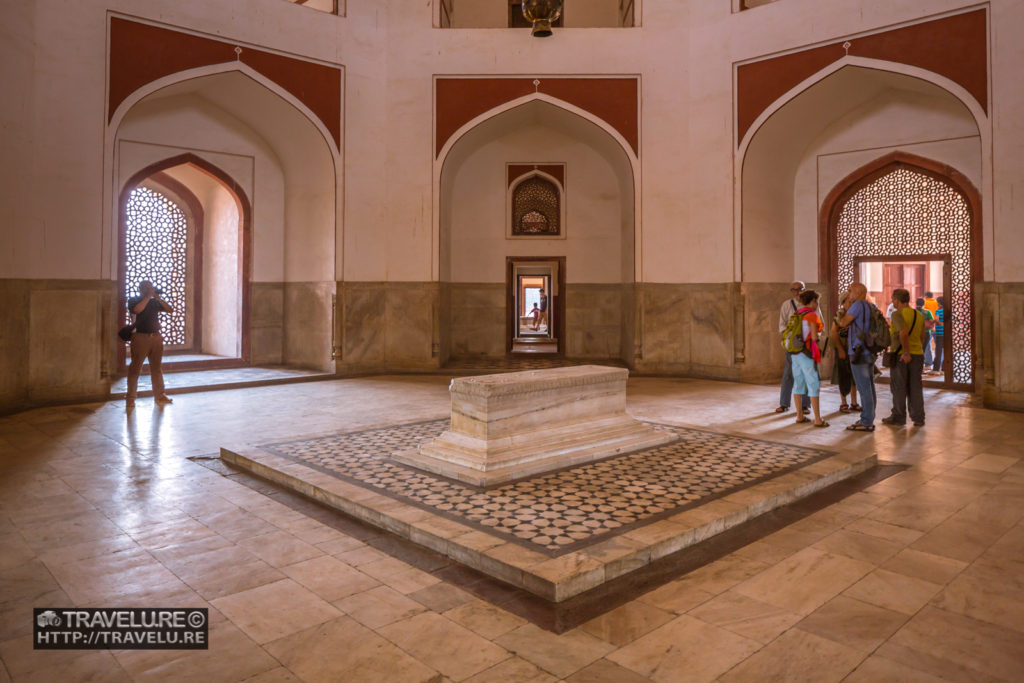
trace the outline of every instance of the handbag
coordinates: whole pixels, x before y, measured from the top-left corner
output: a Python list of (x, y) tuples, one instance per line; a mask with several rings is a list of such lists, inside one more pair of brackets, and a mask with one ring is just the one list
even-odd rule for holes
[(819, 376), (823, 378), (828, 378), (832, 377), (837, 355), (836, 347), (831, 342), (831, 340), (826, 340), (827, 347), (825, 352), (822, 356), (822, 360), (819, 369)]
[(133, 323), (125, 326), (118, 330), (117, 335), (125, 342), (129, 342), (136, 329), (136, 325)]
[(899, 357), (900, 353), (895, 351), (889, 352), (888, 351), (882, 354), (882, 366), (886, 368), (891, 368), (895, 367), (898, 362)]

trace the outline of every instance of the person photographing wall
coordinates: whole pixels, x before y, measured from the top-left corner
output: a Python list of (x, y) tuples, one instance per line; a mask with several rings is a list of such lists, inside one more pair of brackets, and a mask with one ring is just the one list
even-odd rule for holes
[(139, 286), (139, 296), (133, 297), (128, 301), (129, 312), (134, 316), (135, 328), (130, 340), (131, 363), (128, 370), (128, 388), (126, 400), (126, 409), (134, 408), (138, 382), (144, 360), (149, 359), (151, 380), (155, 402), (159, 405), (170, 404), (173, 400), (166, 395), (162, 370), (163, 341), (160, 331), (159, 313), (173, 313), (173, 307), (161, 298), (162, 292), (149, 281), (140, 281)]

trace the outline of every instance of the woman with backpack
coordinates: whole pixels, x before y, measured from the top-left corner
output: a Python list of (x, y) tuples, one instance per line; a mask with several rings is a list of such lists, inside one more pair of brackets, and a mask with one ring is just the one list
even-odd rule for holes
[[(840, 412), (847, 413), (860, 410), (861, 406), (857, 404), (857, 389), (853, 379), (848, 352), (849, 344), (849, 328), (841, 326), (841, 322), (852, 302), (849, 291), (845, 291), (839, 297), (839, 308), (833, 321), (830, 332), (830, 342), (836, 353), (833, 376), (833, 383), (838, 384), (841, 397)], [(848, 394), (850, 398), (849, 404), (847, 400)]]
[[(816, 365), (821, 361), (821, 353), (818, 344), (818, 339), (823, 327), (821, 319), (817, 313), (819, 294), (813, 290), (807, 290), (798, 295), (802, 306), (791, 318), (794, 324), (799, 319), (799, 328), (791, 330), (788, 323), (786, 334), (791, 336), (799, 335), (801, 343), (796, 343), (793, 339), (787, 340), (787, 350), (790, 354), (794, 379), (793, 398), (796, 407), (797, 423), (807, 422), (808, 418), (803, 415), (803, 394), (809, 396), (814, 419), (813, 426), (822, 428), (830, 425), (821, 418), (819, 397), (820, 383)], [(792, 352), (788, 349), (802, 347), (800, 351)]]

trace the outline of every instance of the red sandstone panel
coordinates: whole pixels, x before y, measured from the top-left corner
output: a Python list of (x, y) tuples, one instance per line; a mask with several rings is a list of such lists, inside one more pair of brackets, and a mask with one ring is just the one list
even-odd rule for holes
[[(946, 77), (964, 87), (977, 100), (984, 110), (988, 110), (987, 37), (987, 10), (979, 10), (852, 39), (849, 55), (890, 61), (923, 68)], [(737, 102), (738, 144), (758, 116), (778, 98), (807, 78), (845, 55), (843, 38), (832, 44), (739, 66), (737, 70)]]
[(514, 180), (534, 170), (538, 170), (551, 176), (558, 180), (564, 189), (565, 185), (564, 174), (565, 167), (564, 164), (510, 164), (507, 168), (507, 185), (511, 186)]
[[(171, 74), (198, 67), (234, 61), (236, 57), (233, 44), (121, 18), (113, 17), (110, 24), (108, 121), (117, 107), (134, 91), (150, 82)], [(341, 69), (243, 46), (239, 59), (248, 66), (275, 82), (305, 104), (323, 122), (340, 150), (341, 130)]]
[[(619, 132), (637, 154), (639, 137), (638, 80), (635, 76), (624, 77), (578, 78), (538, 77), (540, 84), (535, 90), (565, 101), (587, 111), (604, 120)], [(439, 154), (447, 141), (460, 127), (481, 114), (512, 100), (535, 92), (534, 78), (480, 78), (438, 77), (435, 82), (436, 145), (435, 154)]]

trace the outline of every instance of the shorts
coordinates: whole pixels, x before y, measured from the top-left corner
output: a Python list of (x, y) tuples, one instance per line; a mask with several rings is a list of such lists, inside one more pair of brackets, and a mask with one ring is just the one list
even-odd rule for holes
[(793, 393), (796, 395), (806, 395), (810, 397), (818, 397), (820, 392), (820, 381), (816, 365), (813, 359), (802, 353), (791, 354), (794, 383)]

